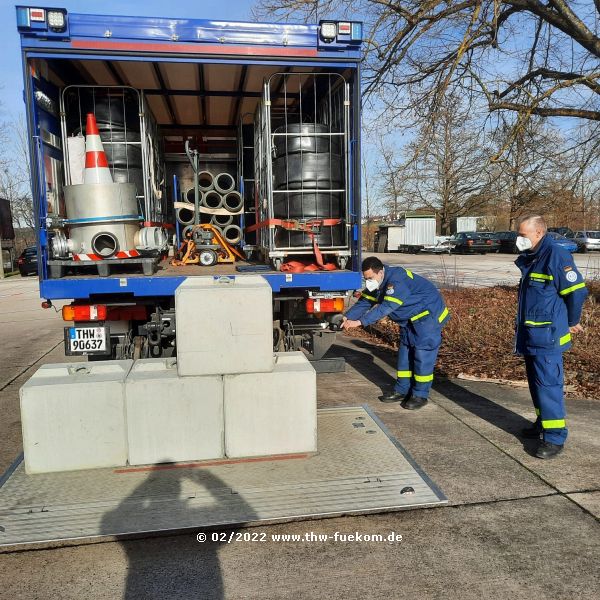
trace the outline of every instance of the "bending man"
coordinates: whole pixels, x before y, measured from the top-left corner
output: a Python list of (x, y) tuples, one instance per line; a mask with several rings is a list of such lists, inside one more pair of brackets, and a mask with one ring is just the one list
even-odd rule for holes
[(433, 379), (434, 368), (441, 341), (441, 331), (448, 318), (448, 310), (440, 293), (430, 281), (402, 267), (384, 265), (377, 257), (369, 257), (362, 262), (362, 269), (366, 284), (357, 303), (345, 313), (343, 329), (370, 325), (387, 316), (401, 326), (398, 355), (397, 376), (393, 392), (380, 398), (382, 402), (401, 402), (403, 408), (413, 410), (423, 407), (427, 402)]

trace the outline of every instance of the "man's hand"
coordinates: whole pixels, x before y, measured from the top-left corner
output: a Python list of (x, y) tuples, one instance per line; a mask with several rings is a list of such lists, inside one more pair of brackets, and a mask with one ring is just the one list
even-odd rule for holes
[(577, 324), (569, 328), (570, 333), (574, 334), (581, 333), (585, 330), (584, 329), (580, 324)]
[(352, 328), (360, 327), (362, 325), (361, 324), (360, 320), (351, 320), (345, 319), (342, 325), (343, 329), (348, 330)]

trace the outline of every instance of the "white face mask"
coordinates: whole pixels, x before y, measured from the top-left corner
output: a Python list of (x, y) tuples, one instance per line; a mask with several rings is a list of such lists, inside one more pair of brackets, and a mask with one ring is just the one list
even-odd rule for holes
[(376, 280), (372, 279), (367, 279), (365, 284), (368, 291), (372, 292), (378, 289), (380, 285), (380, 282)]
[(522, 236), (517, 236), (516, 241), (516, 245), (519, 251), (522, 252), (528, 250), (532, 248), (532, 243), (530, 239), (526, 237)]

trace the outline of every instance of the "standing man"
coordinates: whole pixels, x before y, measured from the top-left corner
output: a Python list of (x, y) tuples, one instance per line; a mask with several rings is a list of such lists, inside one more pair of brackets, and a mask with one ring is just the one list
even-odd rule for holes
[(567, 437), (565, 418), (563, 358), (562, 353), (571, 347), (571, 335), (584, 331), (579, 323), (583, 304), (588, 292), (570, 253), (556, 244), (547, 234), (547, 226), (542, 216), (531, 216), (520, 220), (516, 244), (521, 254), (515, 262), (522, 274), (519, 286), (518, 310), (516, 328), (516, 353), (524, 356), (529, 387), (537, 417), (533, 425), (523, 430), (523, 436), (530, 438), (542, 438), (536, 450), (536, 457), (544, 459), (553, 458), (562, 451)]
[(430, 281), (402, 267), (384, 265), (377, 257), (367, 257), (362, 264), (362, 272), (367, 284), (357, 303), (346, 312), (342, 327), (347, 330), (355, 327), (372, 325), (387, 315), (401, 326), (396, 381), (393, 392), (380, 398), (382, 402), (400, 402), (404, 409), (415, 410), (426, 405), (433, 380), (434, 367), (441, 342), (441, 331), (448, 318), (448, 310), (440, 293)]

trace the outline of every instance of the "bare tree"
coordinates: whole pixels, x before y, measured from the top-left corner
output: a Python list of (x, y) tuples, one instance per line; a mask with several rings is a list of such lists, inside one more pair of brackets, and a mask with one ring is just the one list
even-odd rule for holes
[(488, 158), (490, 150), (482, 131), (469, 123), (465, 109), (461, 109), (459, 100), (450, 97), (438, 109), (437, 119), (433, 125), (423, 123), (414, 141), (409, 144), (408, 149), (411, 154), (405, 168), (407, 185), (422, 205), (436, 211), (440, 217), (442, 234), (450, 233), (452, 222), (456, 217), (471, 215), (486, 209), (490, 202), (492, 181)]
[(503, 119), (492, 135), (497, 154), (502, 157), (492, 163), (494, 190), (497, 200), (498, 210), (506, 210), (509, 228), (513, 230), (519, 217), (528, 212), (542, 209), (538, 203), (550, 185), (556, 189), (558, 181), (566, 182), (568, 175), (561, 167), (560, 151), (564, 145), (558, 133), (548, 128), (540, 118), (533, 118), (515, 131), (513, 122)]
[(258, 11), (283, 19), (299, 18), (310, 22), (323, 17), (364, 18), (366, 25), (365, 87), (367, 94), (376, 93), (386, 100), (386, 110), (405, 109), (408, 88), (411, 106), (428, 105), (432, 114), (449, 90), (460, 89), (465, 96), (483, 95), (490, 111), (514, 111), (526, 120), (531, 114), (546, 117), (574, 117), (600, 121), (600, 38), (597, 33), (600, 0), (457, 0), (405, 0), (401, 2), (389, 0), (259, 0)]
[(3, 123), (0, 128), (0, 196), (10, 201), (15, 227), (33, 229), (35, 225), (35, 219), (30, 187), (30, 167), (26, 127), (23, 119), (16, 119), (7, 123)]

